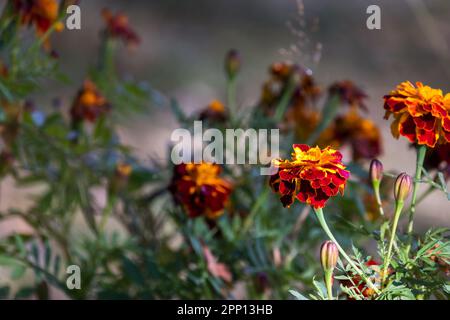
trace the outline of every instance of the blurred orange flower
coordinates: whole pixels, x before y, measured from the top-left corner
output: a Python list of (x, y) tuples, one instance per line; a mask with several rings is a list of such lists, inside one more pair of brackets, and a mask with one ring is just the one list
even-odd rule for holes
[(367, 97), (366, 93), (361, 89), (355, 85), (352, 81), (348, 80), (342, 80), (344, 81), (337, 82), (330, 86), (329, 91), (330, 95), (336, 94), (340, 97), (341, 102), (346, 103), (352, 107), (367, 110), (367, 108), (364, 101)]
[(306, 145), (298, 144), (293, 146), (292, 160), (274, 160), (273, 165), (279, 169), (277, 173), (270, 177), (270, 185), (274, 191), (281, 195), (280, 199), (284, 207), (289, 207), (294, 202), (295, 197), (301, 202), (306, 203), (316, 208), (323, 208), (330, 197), (335, 196), (339, 193), (343, 194), (347, 180), (350, 174), (342, 162), (342, 156), (340, 152), (330, 148), (321, 149), (318, 147), (312, 148)]
[(83, 85), (83, 86), (79, 91), (70, 111), (72, 119), (72, 121), (77, 122), (84, 120), (91, 122), (95, 122), (99, 116), (106, 113), (110, 109), (110, 105), (98, 90), (95, 84), (91, 80), (86, 80)]
[[(354, 275), (351, 280), (345, 280), (341, 281), (343, 286), (349, 288), (355, 288), (356, 293), (360, 294), (367, 299), (371, 299), (375, 295), (375, 291), (367, 286), (365, 282), (361, 278), (359, 275)], [(379, 263), (372, 259), (371, 259), (364, 264), (373, 271), (375, 275), (371, 277), (371, 281), (374, 283), (377, 288), (381, 287), (381, 281), (383, 272), (380, 267)], [(390, 269), (386, 272), (389, 274), (394, 270)]]
[(129, 177), (131, 174), (133, 169), (131, 165), (126, 163), (118, 163), (116, 167), (116, 175), (120, 177), (125, 178)]
[(381, 134), (379, 129), (374, 122), (369, 119), (360, 116), (356, 108), (352, 108), (348, 113), (338, 116), (332, 125), (324, 131), (317, 141), (318, 146), (322, 146), (329, 145), (335, 148), (339, 148), (346, 144), (350, 144), (352, 151), (352, 157), (355, 162), (361, 159), (372, 159), (378, 157), (382, 152), (382, 145)]
[[(55, 31), (61, 31), (64, 27), (63, 22), (57, 22), (59, 11), (59, 0), (13, 0), (13, 6), (15, 13), (20, 16), (20, 21), (22, 25), (34, 25), (38, 36), (43, 36), (55, 22)], [(49, 43), (47, 41), (45, 46), (49, 47)]]
[(190, 218), (194, 218), (200, 216), (205, 216), (210, 219), (214, 219), (222, 215), (232, 190), (231, 184), (220, 177), (221, 169), (219, 165), (212, 163), (203, 163), (197, 164), (192, 163), (176, 165), (174, 168), (174, 173), (171, 184), (169, 188), (175, 200), (185, 208)]
[(130, 26), (128, 18), (125, 14), (121, 13), (117, 13), (115, 16), (109, 9), (103, 9), (102, 15), (106, 23), (106, 33), (109, 37), (120, 39), (126, 44), (132, 46), (137, 46), (140, 42), (140, 38), (131, 26)]
[(415, 86), (410, 82), (403, 82), (394, 90), (388, 95), (384, 96), (384, 107), (386, 111), (385, 119), (389, 118), (391, 114), (395, 117), (391, 126), (391, 130), (394, 137), (397, 138), (401, 135), (406, 137), (410, 142), (434, 148), (436, 144), (450, 143), (450, 93), (444, 97), (442, 91), (438, 89), (434, 89), (419, 82)]
[[(316, 84), (313, 77), (306, 71), (297, 65), (285, 62), (278, 62), (271, 65), (270, 70), (270, 79), (264, 83), (260, 100), (260, 104), (262, 107), (265, 114), (270, 115), (273, 113), (277, 103), (287, 88), (293, 76), (298, 75), (300, 80), (296, 88), (291, 101), (289, 107), (294, 109), (298, 108), (301, 109), (309, 104), (313, 104), (320, 95), (321, 90)], [(289, 110), (286, 118), (290, 119)]]
[(199, 120), (209, 120), (215, 122), (222, 122), (226, 121), (227, 117), (227, 113), (225, 107), (221, 101), (217, 100), (212, 100), (209, 104), (203, 111), (201, 111), (199, 116)]

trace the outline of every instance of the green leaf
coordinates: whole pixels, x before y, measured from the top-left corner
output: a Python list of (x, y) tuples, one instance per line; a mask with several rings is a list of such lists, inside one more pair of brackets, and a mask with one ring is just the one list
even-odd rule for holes
[(21, 288), (15, 295), (15, 299), (26, 299), (31, 297), (35, 291), (35, 288), (31, 287), (23, 287), (25, 288)]
[(24, 276), (27, 269), (25, 265), (20, 265), (14, 268), (13, 269), (11, 273), (11, 278), (14, 280), (18, 280), (22, 278)]
[(309, 300), (309, 299), (300, 293), (294, 290), (289, 290), (289, 293), (294, 296), (297, 300)]
[(21, 263), (21, 262), (14, 258), (9, 256), (1, 255), (0, 256), (0, 265), (12, 267), (16, 266)]

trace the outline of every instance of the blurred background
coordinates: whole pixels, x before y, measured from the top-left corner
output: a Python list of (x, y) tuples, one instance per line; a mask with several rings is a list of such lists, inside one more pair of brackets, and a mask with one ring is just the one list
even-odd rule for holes
[[(99, 43), (98, 38), (103, 22), (100, 12), (103, 7), (125, 12), (141, 38), (141, 45), (134, 50), (122, 48), (119, 62), (121, 70), (126, 70), (128, 76), (147, 82), (161, 94), (159, 106), (150, 106), (148, 116), (131, 117), (121, 120), (121, 134), (124, 141), (132, 146), (143, 160), (150, 156), (165, 158), (171, 132), (178, 126), (168, 107), (167, 98), (176, 98), (185, 112), (191, 113), (204, 107), (213, 99), (225, 100), (225, 78), (223, 70), (223, 57), (230, 48), (239, 49), (244, 65), (239, 79), (238, 100), (243, 107), (252, 105), (258, 100), (262, 83), (266, 79), (269, 65), (274, 61), (287, 60), (304, 65), (312, 70), (318, 83), (325, 88), (336, 80), (350, 79), (365, 90), (369, 97), (367, 102), (371, 118), (380, 126), (384, 139), (384, 154), (381, 159), (388, 170), (405, 170), (414, 173), (415, 153), (403, 139), (394, 140), (390, 133), (389, 122), (383, 120), (382, 97), (403, 80), (420, 81), (444, 91), (450, 91), (450, 24), (448, 20), (450, 2), (445, 0), (419, 0), (379, 1), (352, 0), (344, 1), (322, 0), (239, 0), (152, 1), (132, 0), (97, 0), (93, 1), (81, 1), (82, 29), (53, 36), (53, 46), (63, 58), (62, 70), (74, 81), (67, 85), (48, 83), (51, 88), (51, 96), (36, 95), (36, 99), (41, 107), (48, 106), (54, 97), (63, 97), (64, 106), (69, 106), (74, 94), (73, 87), (84, 80), (86, 67), (94, 64)], [(418, 206), (417, 225), (421, 230), (433, 226), (450, 226), (448, 201), (442, 193), (437, 192)], [(13, 204), (23, 206), (27, 203), (7, 180), (2, 185), (2, 209)], [(381, 9), (381, 30), (368, 30), (366, 26), (367, 6), (377, 4)], [(19, 224), (1, 228), (18, 229)]]

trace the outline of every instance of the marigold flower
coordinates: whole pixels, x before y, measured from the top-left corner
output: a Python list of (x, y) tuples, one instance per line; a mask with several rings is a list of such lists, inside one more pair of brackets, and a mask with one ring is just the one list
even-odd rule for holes
[(227, 114), (226, 109), (222, 102), (218, 100), (214, 100), (209, 103), (209, 104), (204, 110), (200, 112), (199, 119), (200, 120), (209, 120), (215, 122), (223, 122), (227, 120)]
[(420, 145), (426, 145), (431, 148), (434, 148), (436, 144), (450, 143), (450, 95), (448, 94), (444, 97), (442, 91), (438, 89), (434, 89), (419, 82), (415, 86), (410, 82), (403, 82), (394, 90), (388, 95), (384, 96), (384, 107), (386, 111), (385, 119), (389, 119), (391, 114), (395, 117), (391, 126), (391, 130), (394, 137), (397, 138), (401, 135), (406, 137), (412, 143), (416, 143)]
[(175, 200), (185, 208), (190, 218), (193, 218), (201, 216), (205, 216), (210, 219), (214, 219), (222, 215), (231, 193), (232, 188), (230, 183), (219, 176), (221, 172), (221, 168), (218, 164), (204, 162), (199, 164), (192, 163), (184, 164), (180, 164), (174, 167), (174, 173), (171, 184), (169, 188)]
[[(367, 286), (367, 284), (363, 281), (359, 275), (354, 275), (351, 280), (345, 280), (341, 281), (342, 285), (348, 288), (354, 288), (356, 292), (360, 294), (364, 297), (368, 299), (372, 298), (376, 292)], [(383, 271), (381, 269), (379, 263), (372, 259), (371, 259), (364, 264), (373, 271), (375, 275), (369, 279), (374, 283), (377, 288), (381, 288), (381, 283)], [(389, 274), (393, 272), (391, 268), (386, 272)]]
[(382, 149), (381, 134), (379, 129), (374, 122), (366, 118), (361, 117), (358, 113), (356, 109), (352, 109), (347, 114), (337, 117), (333, 126), (331, 127), (332, 139), (339, 144), (335, 147), (339, 147), (347, 143), (352, 147), (352, 156), (355, 161), (362, 159), (371, 159), (378, 156), (382, 153)]
[(321, 116), (319, 112), (310, 108), (306, 108), (294, 107), (287, 113), (287, 118), (292, 119), (295, 124), (294, 130), (296, 139), (302, 141), (306, 141), (311, 134), (316, 128), (321, 120)]
[(109, 103), (105, 99), (98, 90), (95, 84), (89, 80), (85, 80), (83, 87), (79, 91), (70, 111), (73, 122), (79, 122), (83, 120), (86, 120), (90, 122), (95, 122), (99, 116), (104, 114), (109, 111), (110, 107)]
[[(298, 83), (292, 98), (289, 109), (303, 109), (309, 104), (313, 104), (320, 94), (321, 90), (316, 84), (311, 74), (297, 65), (285, 62), (276, 62), (270, 68), (270, 72), (271, 76), (269, 80), (264, 83), (262, 93), (260, 100), (260, 104), (263, 108), (263, 112), (268, 115), (272, 115), (273, 111), (281, 97), (284, 93), (289, 85), (293, 77), (298, 77)], [(290, 119), (290, 114), (286, 116)]]
[(280, 199), (284, 207), (289, 207), (294, 202), (295, 197), (301, 202), (307, 203), (317, 209), (323, 208), (329, 198), (339, 193), (343, 194), (347, 180), (350, 174), (342, 162), (342, 156), (340, 152), (330, 148), (321, 149), (317, 147), (312, 148), (306, 145), (296, 143), (293, 147), (292, 160), (274, 160), (273, 165), (280, 170), (270, 178), (270, 184), (273, 190), (281, 195)]
[[(38, 36), (43, 36), (50, 28), (56, 22), (55, 29), (57, 31), (61, 31), (64, 27), (60, 21), (56, 23), (59, 12), (59, 0), (14, 0), (13, 6), (15, 13), (19, 15), (21, 24), (29, 26), (34, 25)], [(48, 41), (45, 45), (49, 47)]]
[(352, 81), (348, 80), (337, 82), (330, 86), (329, 91), (329, 95), (336, 95), (340, 98), (341, 102), (346, 103), (352, 107), (359, 108), (364, 109), (362, 110), (367, 110), (364, 100), (367, 98), (367, 94), (361, 89), (355, 85)]
[(120, 39), (127, 45), (134, 46), (140, 44), (140, 39), (136, 32), (130, 26), (128, 18), (125, 14), (119, 13), (115, 15), (108, 9), (103, 9), (102, 15), (106, 23), (106, 34), (114, 38)]

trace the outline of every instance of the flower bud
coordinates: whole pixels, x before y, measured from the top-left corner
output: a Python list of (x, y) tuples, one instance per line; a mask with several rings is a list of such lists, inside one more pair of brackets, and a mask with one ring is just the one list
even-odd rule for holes
[(328, 240), (322, 244), (320, 252), (320, 256), (322, 267), (325, 272), (332, 272), (335, 267), (336, 266), (339, 254), (338, 249), (336, 245), (333, 241)]
[(377, 159), (373, 159), (370, 165), (370, 178), (372, 183), (376, 183), (381, 181), (383, 177), (383, 167), (382, 163), (378, 160)]
[(225, 60), (225, 70), (229, 78), (232, 79), (237, 75), (240, 69), (241, 64), (241, 60), (240, 55), (238, 51), (234, 49), (231, 49), (227, 54)]
[(395, 182), (394, 189), (394, 196), (397, 202), (398, 201), (404, 201), (409, 195), (411, 191), (413, 183), (412, 179), (409, 175), (405, 173), (401, 173), (397, 178)]

